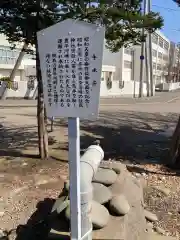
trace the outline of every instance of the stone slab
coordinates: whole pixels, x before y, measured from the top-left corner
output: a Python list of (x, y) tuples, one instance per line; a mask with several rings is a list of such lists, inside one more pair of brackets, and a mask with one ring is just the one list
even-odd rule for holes
[[(110, 220), (108, 225), (102, 229), (93, 231), (93, 240), (124, 240), (125, 238), (124, 225), (126, 216), (124, 217), (118, 217), (110, 216)], [(52, 239), (65, 240), (70, 240), (70, 233), (66, 231), (64, 231), (58, 230), (57, 226), (55, 230), (55, 228), (52, 228), (50, 232), (48, 238), (54, 240)]]
[(126, 226), (126, 230), (125, 228), (126, 234), (126, 240), (135, 240), (139, 239), (144, 240), (144, 234), (146, 227), (146, 221), (144, 215), (144, 209), (142, 205), (143, 199), (143, 190), (141, 185), (137, 185), (134, 181), (132, 175), (129, 173), (127, 173), (122, 188), (123, 193), (126, 197), (131, 207), (131, 209), (127, 215), (128, 221), (127, 219)]
[(98, 168), (97, 172), (95, 173), (93, 178), (93, 182), (100, 183), (108, 186), (114, 183), (115, 183), (115, 182), (117, 179), (117, 175), (115, 171), (111, 169), (105, 168)]
[(119, 174), (126, 170), (126, 165), (121, 163), (122, 162), (108, 161), (103, 161), (100, 163), (100, 167), (103, 168), (108, 168), (113, 170), (118, 174)]
[[(131, 207), (131, 209), (127, 215), (120, 217), (115, 216), (111, 216), (107, 226), (101, 229), (93, 231), (93, 239), (96, 240), (145, 240), (144, 235), (145, 233), (146, 223), (144, 215), (144, 210), (142, 206), (142, 201), (143, 195), (142, 188), (134, 182), (132, 177), (130, 173), (125, 170), (125, 172), (118, 175), (117, 184), (114, 184), (114, 186), (108, 187), (113, 191), (113, 195), (119, 194), (121, 193), (125, 195)], [(56, 232), (56, 239), (63, 240), (70, 239), (66, 237), (68, 237), (69, 233), (62, 231)], [(51, 234), (52, 234), (54, 230), (51, 230)]]
[(117, 179), (115, 183), (108, 188), (112, 191), (113, 196), (120, 194), (124, 194), (126, 197), (131, 207), (129, 213), (123, 217), (111, 217), (111, 219), (106, 227), (96, 232), (94, 232), (93, 239), (100, 240), (107, 240), (111, 239), (118, 240), (145, 240), (144, 236), (146, 227), (146, 221), (144, 215), (144, 209), (142, 205), (143, 199), (143, 190), (141, 184), (136, 184), (131, 174), (126, 170), (120, 174)]
[(109, 222), (107, 226), (99, 230), (97, 230), (93, 231), (93, 239), (96, 240), (124, 240), (125, 238), (125, 223), (127, 219), (127, 216), (119, 217), (110, 216), (110, 218)]

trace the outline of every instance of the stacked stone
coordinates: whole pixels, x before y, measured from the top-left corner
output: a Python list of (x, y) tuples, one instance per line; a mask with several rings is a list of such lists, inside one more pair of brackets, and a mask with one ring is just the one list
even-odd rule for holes
[[(92, 183), (93, 189), (93, 197), (91, 213), (91, 218), (94, 229), (101, 229), (107, 225), (111, 214), (117, 216), (123, 216), (127, 214), (130, 210), (130, 206), (126, 198), (123, 194), (113, 195), (110, 188), (116, 181), (118, 177), (124, 169), (124, 165), (120, 163), (113, 162), (101, 164), (99, 168), (93, 179)], [(68, 195), (69, 189), (69, 183), (67, 182), (64, 187), (64, 189), (59, 199), (57, 199), (52, 211), (56, 210), (58, 213), (65, 212), (65, 216), (68, 221), (70, 220), (70, 203)]]
[(105, 163), (100, 165), (100, 167), (94, 177), (92, 185), (93, 185), (93, 195), (94, 203), (99, 206), (96, 211), (92, 211), (92, 218), (95, 222), (93, 224), (94, 228), (102, 228), (106, 226), (107, 225), (109, 220), (110, 214), (118, 216), (122, 216), (126, 215), (129, 211), (130, 210), (130, 206), (126, 198), (123, 194), (115, 195), (112, 194), (110, 187), (112, 185), (115, 183), (117, 179), (119, 174), (121, 174), (124, 169), (123, 165), (121, 163), (111, 162), (109, 163)]

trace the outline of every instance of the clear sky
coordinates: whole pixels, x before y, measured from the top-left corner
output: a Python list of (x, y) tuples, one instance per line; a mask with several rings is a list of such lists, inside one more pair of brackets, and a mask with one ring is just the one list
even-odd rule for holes
[(164, 19), (164, 26), (162, 30), (162, 31), (165, 35), (167, 37), (172, 41), (177, 42), (175, 43), (180, 42), (180, 7), (172, 0), (151, 0), (152, 2), (152, 10), (156, 12), (160, 12), (161, 15)]

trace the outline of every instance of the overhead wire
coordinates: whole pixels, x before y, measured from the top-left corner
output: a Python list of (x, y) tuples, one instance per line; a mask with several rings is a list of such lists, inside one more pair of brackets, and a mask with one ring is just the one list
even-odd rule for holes
[(161, 6), (154, 4), (152, 4), (152, 6), (166, 10), (171, 11), (180, 12), (180, 10), (166, 7)]
[[(172, 13), (173, 12), (179, 12), (180, 14), (180, 9), (176, 9), (167, 7), (159, 6), (161, 5), (152, 4), (153, 7), (159, 8), (167, 11)], [(180, 32), (180, 29), (169, 29), (168, 27), (168, 30), (173, 31)]]

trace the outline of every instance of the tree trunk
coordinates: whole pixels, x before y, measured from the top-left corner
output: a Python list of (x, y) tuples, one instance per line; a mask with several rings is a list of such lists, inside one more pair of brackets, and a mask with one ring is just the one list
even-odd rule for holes
[(47, 155), (47, 159), (48, 158), (48, 154), (46, 154), (46, 148), (48, 151), (48, 133), (47, 129), (48, 123), (47, 118), (47, 114), (45, 106), (44, 107), (44, 123), (45, 127), (44, 136), (44, 145), (45, 153), (43, 154)]
[(32, 99), (35, 100), (37, 97), (38, 87), (36, 85), (35, 91), (34, 91)]
[[(14, 79), (16, 75), (17, 70), (18, 70), (20, 65), (21, 65), (22, 60), (25, 54), (25, 52), (28, 47), (28, 43), (25, 42), (21, 50), (21, 52), (20, 52), (15, 64), (13, 69), (10, 75), (10, 81), (14, 81)], [(3, 95), (2, 93), (1, 99), (5, 100), (6, 99), (7, 87), (4, 89)]]
[(178, 122), (176, 126), (175, 130), (172, 137), (170, 149), (170, 165), (176, 165), (180, 166), (180, 118), (179, 116)]
[(44, 108), (44, 101), (43, 90), (43, 86), (41, 74), (40, 63), (37, 42), (36, 45), (36, 69), (37, 79), (38, 89), (37, 108), (37, 113), (38, 131), (38, 139), (39, 153), (41, 160), (48, 159), (48, 140), (47, 129), (45, 121)]

